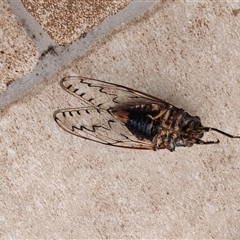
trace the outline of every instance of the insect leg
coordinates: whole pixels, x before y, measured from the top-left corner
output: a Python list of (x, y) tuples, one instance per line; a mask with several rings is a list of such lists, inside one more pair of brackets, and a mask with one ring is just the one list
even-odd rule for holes
[(198, 129), (203, 131), (204, 132), (215, 131), (226, 136), (230, 138), (240, 138), (240, 136), (234, 136), (227, 133), (218, 129), (209, 127), (199, 127)]
[(154, 138), (152, 142), (154, 145), (156, 149), (167, 149), (172, 152), (173, 151), (174, 151), (176, 146), (175, 142), (177, 137), (179, 135), (174, 132), (171, 133), (167, 130), (162, 129), (162, 131), (157, 134)]
[(153, 120), (158, 120), (156, 119), (160, 118), (165, 114), (164, 118), (163, 119), (163, 120), (167, 120), (170, 114), (172, 106), (171, 105), (167, 107), (162, 109), (160, 112), (160, 113), (153, 117), (154, 116), (149, 115), (147, 116)]
[(191, 138), (192, 143), (197, 144), (203, 145), (212, 144), (218, 144), (220, 141), (219, 140), (215, 141), (206, 141), (206, 142), (200, 139), (196, 138)]

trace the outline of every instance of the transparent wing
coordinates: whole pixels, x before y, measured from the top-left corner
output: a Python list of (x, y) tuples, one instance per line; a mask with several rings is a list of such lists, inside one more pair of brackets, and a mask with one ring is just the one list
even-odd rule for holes
[(116, 84), (106, 82), (99, 80), (77, 76), (69, 76), (62, 79), (60, 83), (62, 88), (74, 96), (78, 98), (88, 105), (90, 105), (96, 108), (106, 109), (117, 108), (124, 106), (140, 104), (155, 103), (164, 107), (169, 106), (170, 104), (158, 98), (130, 88)]
[(153, 150), (154, 146), (150, 142), (146, 142), (140, 141), (132, 135), (122, 122), (117, 119), (110, 111), (102, 110), (97, 109), (93, 107), (89, 107), (85, 108), (65, 109), (54, 111), (54, 118), (58, 125), (66, 131), (70, 133), (79, 137), (103, 144), (108, 145), (119, 147), (139, 149)]
[[(113, 114), (112, 110), (124, 108), (138, 104), (144, 104), (153, 103), (157, 104), (162, 108), (168, 108), (170, 104), (160, 99), (133, 89), (123, 86), (94, 79), (76, 76), (70, 76), (62, 79), (60, 83), (63, 89), (79, 99), (82, 106), (77, 108), (57, 110), (54, 114), (54, 118), (58, 125), (68, 132), (72, 134), (89, 140), (108, 145), (127, 148), (142, 149), (149, 149), (153, 150), (154, 148), (153, 144), (149, 141), (142, 141), (137, 139), (117, 117)], [(178, 109), (173, 106), (170, 107)]]

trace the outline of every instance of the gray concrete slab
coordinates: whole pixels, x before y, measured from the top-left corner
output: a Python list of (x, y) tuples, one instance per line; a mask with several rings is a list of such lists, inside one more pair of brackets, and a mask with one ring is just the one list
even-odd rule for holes
[(118, 12), (117, 14), (110, 17), (105, 20), (98, 26), (96, 26), (86, 34), (86, 36), (82, 37), (72, 44), (64, 46), (57, 46), (54, 42), (42, 29), (29, 12), (28, 13), (20, 1), (8, 0), (9, 3), (15, 15), (21, 24), (39, 50), (39, 60), (34, 70), (29, 74), (11, 83), (5, 91), (0, 96), (0, 108), (12, 101), (46, 77), (53, 73), (62, 66), (73, 58), (82, 54), (87, 50), (89, 46), (102, 36), (121, 24), (144, 12), (151, 6), (154, 1), (144, 1), (134, 0), (124, 9)]

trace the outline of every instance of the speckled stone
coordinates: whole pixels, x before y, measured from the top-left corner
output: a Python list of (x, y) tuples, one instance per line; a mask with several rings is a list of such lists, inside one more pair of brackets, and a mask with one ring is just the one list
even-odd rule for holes
[(22, 0), (22, 1), (26, 8), (35, 18), (43, 28), (56, 43), (60, 45), (64, 45), (72, 42), (88, 31), (94, 26), (98, 25), (106, 18), (114, 14), (118, 11), (127, 6), (132, 0), (117, 0), (105, 1), (99, 0), (95, 1), (83, 0), (79, 1), (65, 0), (57, 1), (47, 0), (43, 1), (29, 0)]
[(0, 3), (0, 77), (0, 93), (6, 89), (7, 85), (11, 83), (14, 79), (19, 78), (24, 75), (32, 71), (36, 64), (38, 59), (37, 49), (23, 30), (14, 16), (6, 1), (7, 0), (2, 0)]

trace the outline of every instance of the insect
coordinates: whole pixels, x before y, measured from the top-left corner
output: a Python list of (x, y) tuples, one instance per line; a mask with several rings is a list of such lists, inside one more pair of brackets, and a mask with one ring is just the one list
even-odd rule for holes
[(182, 109), (178, 108), (163, 100), (145, 93), (123, 86), (94, 79), (76, 76), (69, 76), (62, 79), (60, 83), (61, 87), (66, 91), (81, 100), (83, 106), (75, 108), (61, 109), (54, 112), (53, 116), (58, 125), (66, 131), (76, 136), (106, 145), (125, 148), (150, 150), (167, 149), (173, 152), (176, 147), (190, 147), (196, 144), (218, 144), (220, 140), (214, 141), (205, 141), (201, 140), (205, 132), (214, 131), (231, 138), (240, 138), (240, 136), (233, 136), (218, 129), (209, 127), (202, 126), (199, 116), (192, 116)]

